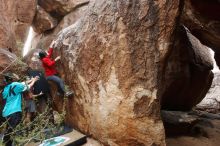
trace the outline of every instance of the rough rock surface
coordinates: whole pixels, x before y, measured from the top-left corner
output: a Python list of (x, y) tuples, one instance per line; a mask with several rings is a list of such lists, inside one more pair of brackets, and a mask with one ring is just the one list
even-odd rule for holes
[(219, 14), (220, 8), (220, 1), (218, 0), (211, 0), (213, 1), (205, 0), (185, 0), (184, 8), (182, 13), (181, 22), (189, 28), (193, 35), (194, 35), (204, 44), (208, 46), (215, 51), (215, 58), (219, 67), (220, 64), (220, 16), (220, 12)]
[(88, 14), (73, 25), (63, 30), (56, 41), (56, 53), (62, 56), (62, 61), (59, 72), (65, 77), (67, 82), (75, 92), (75, 97), (69, 99), (67, 106), (67, 121), (75, 127), (88, 134), (92, 134), (92, 136), (106, 145), (114, 146), (119, 145), (139, 146), (146, 145), (165, 145), (163, 125), (160, 119), (160, 107), (158, 93), (158, 87), (159, 65), (167, 54), (170, 48), (169, 44), (174, 30), (175, 21), (178, 14), (178, 0), (166, 2), (162, 0), (156, 1), (129, 1), (127, 0), (113, 1), (98, 0), (90, 3)]
[[(192, 111), (183, 113), (172, 111), (175, 114), (170, 114), (172, 115), (171, 119), (173, 118), (180, 119), (175, 123), (171, 123), (169, 120), (170, 117), (166, 117), (169, 119), (165, 122), (166, 128), (166, 133), (169, 132), (173, 132), (171, 133), (167, 133), (169, 134), (167, 138), (166, 137), (166, 142), (167, 146), (219, 146), (220, 144), (220, 116), (215, 114), (209, 114), (211, 113)], [(197, 119), (197, 122), (187, 123), (189, 124), (183, 124), (184, 119), (188, 119), (186, 118), (191, 117)], [(182, 119), (177, 117), (182, 116)]]
[(69, 13), (70, 12), (75, 10), (76, 8), (81, 7), (81, 6), (89, 3), (89, 0), (38, 0), (38, 4), (42, 7), (48, 12), (51, 14), (56, 17), (63, 16)]
[[(28, 32), (28, 29), (32, 23), (34, 18), (37, 6), (37, 0), (24, 0), (20, 1), (16, 0), (18, 1), (14, 1), (12, 2), (16, 2), (16, 9), (15, 14), (16, 17), (14, 21), (15, 22), (15, 30), (16, 40), (23, 42), (26, 40)], [(13, 21), (10, 21), (10, 23), (13, 22)], [(12, 0), (8, 0), (10, 1)]]
[(25, 40), (27, 36), (27, 33), (28, 29), (32, 22), (33, 18), (35, 14), (36, 4), (37, 6), (36, 0), (25, 0), (21, 1), (7, 0), (1, 0), (0, 3), (0, 47), (3, 48), (11, 48), (12, 51), (17, 53), (21, 52), (20, 48), (16, 47), (21, 47)]
[(214, 78), (212, 84), (212, 85), (206, 96), (196, 107), (201, 110), (205, 110), (210, 112), (214, 112), (215, 113), (220, 111), (220, 73), (218, 72), (214, 74)]
[(32, 50), (35, 49), (47, 49), (52, 41), (57, 35), (61, 30), (73, 24), (80, 18), (83, 16), (87, 9), (88, 8), (86, 4), (85, 6), (80, 7), (75, 10), (67, 15), (66, 14), (63, 18), (55, 28), (49, 32), (44, 33), (44, 32), (40, 34), (35, 34), (32, 43)]
[(57, 24), (58, 23), (56, 19), (52, 17), (52, 16), (39, 6), (37, 6), (37, 11), (35, 16), (33, 22), (32, 26), (34, 31), (40, 34), (41, 33), (45, 32), (45, 31), (53, 29)]
[(183, 26), (179, 28), (177, 33), (176, 38), (174, 45), (174, 49), (170, 53), (169, 57), (166, 59), (168, 60), (164, 70), (164, 92), (162, 96), (162, 109), (175, 110), (189, 110), (203, 99), (208, 91), (211, 85), (213, 77), (212, 68), (213, 70), (213, 64), (212, 60), (211, 55), (208, 48), (200, 43), (200, 41), (192, 35), (188, 29)]

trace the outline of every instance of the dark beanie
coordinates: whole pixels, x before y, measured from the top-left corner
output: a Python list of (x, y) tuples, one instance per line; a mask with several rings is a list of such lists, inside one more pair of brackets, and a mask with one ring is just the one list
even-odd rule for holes
[(44, 51), (40, 51), (39, 54), (39, 58), (42, 59), (46, 57), (46, 52)]

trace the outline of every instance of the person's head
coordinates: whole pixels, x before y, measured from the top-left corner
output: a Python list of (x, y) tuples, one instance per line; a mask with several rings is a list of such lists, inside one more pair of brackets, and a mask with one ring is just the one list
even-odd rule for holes
[(4, 82), (7, 84), (11, 83), (11, 82), (19, 80), (19, 79), (18, 75), (14, 74), (15, 73), (7, 72), (9, 73), (5, 73), (4, 76)]
[(39, 54), (39, 58), (42, 59), (46, 57), (47, 55), (48, 54), (44, 51), (40, 51)]

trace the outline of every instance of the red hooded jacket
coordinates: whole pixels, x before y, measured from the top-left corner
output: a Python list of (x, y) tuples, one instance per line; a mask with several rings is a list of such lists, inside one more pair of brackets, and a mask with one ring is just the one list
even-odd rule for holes
[(45, 75), (47, 76), (51, 76), (56, 74), (57, 72), (55, 68), (55, 62), (56, 61), (52, 60), (51, 56), (53, 51), (53, 48), (49, 48), (48, 53), (48, 55), (42, 59), (41, 59), (43, 67), (44, 67), (45, 71)]

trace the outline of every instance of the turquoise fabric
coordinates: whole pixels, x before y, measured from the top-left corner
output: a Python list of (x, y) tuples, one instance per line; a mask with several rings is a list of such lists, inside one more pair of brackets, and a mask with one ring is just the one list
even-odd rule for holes
[(26, 91), (28, 88), (28, 86), (23, 83), (15, 82), (10, 83), (12, 84), (7, 85), (4, 89), (2, 93), (3, 99), (7, 100), (6, 101), (4, 108), (2, 112), (2, 116), (5, 117), (6, 117), (16, 112), (21, 112), (22, 110), (22, 92)]

